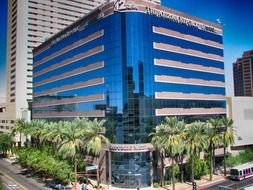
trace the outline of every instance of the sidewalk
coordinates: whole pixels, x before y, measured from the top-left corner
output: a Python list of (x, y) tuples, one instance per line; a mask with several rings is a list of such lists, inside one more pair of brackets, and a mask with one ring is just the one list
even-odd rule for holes
[[(224, 176), (217, 175), (213, 175), (213, 181), (209, 181), (209, 175), (205, 176), (204, 176), (200, 179), (202, 180), (195, 180), (195, 181), (197, 184), (198, 188), (200, 188), (200, 189), (210, 185), (219, 183), (220, 182), (225, 181), (225, 180)], [(190, 183), (176, 183), (175, 186), (176, 186), (176, 190), (192, 190), (192, 184)], [(168, 186), (166, 186), (162, 188), (159, 188), (159, 190), (170, 190), (173, 188), (170, 185)]]

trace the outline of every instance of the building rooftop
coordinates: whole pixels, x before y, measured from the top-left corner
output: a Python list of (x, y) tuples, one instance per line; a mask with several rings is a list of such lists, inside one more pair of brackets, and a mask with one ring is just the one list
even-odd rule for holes
[(188, 14), (165, 7), (155, 3), (150, 2), (146, 0), (124, 0), (121, 2), (118, 1), (105, 3), (95, 9), (88, 14), (81, 18), (64, 29), (54, 35), (45, 42), (39, 46), (33, 49), (35, 55), (45, 50), (62, 39), (74, 33), (79, 30), (81, 30), (86, 27), (86, 26), (95, 22), (101, 18), (105, 18), (107, 16), (111, 15), (114, 11), (121, 12), (130, 11), (141, 12), (152, 15), (165, 18), (172, 21), (184, 24), (198, 28), (212, 33), (216, 33), (222, 36), (222, 27), (220, 24), (211, 22)]
[(243, 54), (243, 58), (246, 57), (248, 57), (253, 56), (253, 50), (247, 50), (249, 51), (245, 51)]

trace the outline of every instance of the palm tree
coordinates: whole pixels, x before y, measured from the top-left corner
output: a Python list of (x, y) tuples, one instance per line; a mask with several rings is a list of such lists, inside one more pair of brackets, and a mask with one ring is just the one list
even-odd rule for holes
[(219, 132), (219, 128), (221, 125), (221, 120), (218, 118), (212, 118), (208, 120), (208, 127), (207, 127), (205, 132), (206, 134), (208, 145), (207, 149), (208, 149), (210, 156), (210, 181), (214, 180), (213, 179), (214, 168), (215, 158), (215, 147), (221, 144), (221, 137)]
[(61, 121), (57, 122), (52, 122), (48, 125), (51, 127), (49, 127), (50, 129), (46, 135), (45, 133), (45, 138), (49, 141), (53, 143), (53, 148), (56, 152), (57, 148), (57, 145), (61, 144), (60, 143), (64, 138), (62, 130), (63, 132), (64, 130), (65, 122)]
[[(40, 127), (40, 132), (38, 133), (39, 135), (39, 139), (41, 144), (46, 144), (44, 143), (50, 142), (54, 143), (55, 138), (54, 140), (53, 136), (56, 135), (61, 135), (61, 133), (59, 133), (57, 134), (54, 130), (55, 127), (57, 126), (62, 127), (59, 123), (55, 122), (45, 122), (41, 128)], [(56, 143), (55, 144), (56, 146)]]
[(9, 150), (11, 150), (12, 146), (11, 148), (12, 144), (12, 138), (11, 134), (7, 133), (0, 133), (0, 154), (2, 151), (2, 153), (4, 157), (7, 156)]
[(32, 120), (30, 123), (29, 134), (33, 139), (35, 142), (35, 146), (38, 147), (40, 143), (43, 138), (43, 129), (47, 124), (48, 123), (44, 120)]
[(152, 136), (151, 143), (154, 147), (155, 149), (159, 151), (160, 156), (161, 160), (161, 170), (162, 170), (160, 175), (161, 177), (161, 181), (160, 185), (163, 186), (164, 184), (164, 157), (165, 147), (163, 143), (163, 139), (165, 131), (165, 126), (161, 124), (161, 125), (156, 126), (156, 131), (152, 133), (150, 133), (150, 136)]
[[(77, 180), (77, 159), (78, 151), (84, 146), (84, 142), (83, 140), (86, 134), (85, 133), (85, 126), (80, 125), (80, 119), (75, 119), (75, 120), (71, 122), (67, 122), (67, 121), (61, 123), (62, 125), (62, 141), (59, 142), (58, 149), (59, 153), (63, 155), (65, 157), (71, 158), (74, 164), (75, 184), (75, 188), (76, 190)], [(81, 122), (84, 124), (85, 124), (85, 122)]]
[(164, 140), (164, 144), (166, 152), (171, 156), (172, 160), (172, 180), (173, 190), (175, 190), (175, 173), (174, 164), (176, 155), (181, 154), (183, 151), (183, 141), (182, 132), (185, 126), (184, 121), (180, 121), (176, 118), (178, 117), (165, 117), (163, 124), (166, 128), (163, 140)]
[(226, 148), (230, 145), (234, 144), (234, 137), (233, 120), (230, 118), (222, 117), (221, 122), (222, 120), (223, 128), (223, 140), (224, 156), (224, 174), (226, 177)]
[(183, 124), (181, 131), (181, 136), (183, 140), (184, 143), (182, 145), (182, 150), (180, 154), (179, 152), (178, 158), (179, 158), (181, 174), (181, 183), (185, 182), (184, 181), (184, 167), (183, 163), (186, 153), (187, 155), (187, 151), (186, 147), (187, 149), (185, 142), (187, 141), (186, 137), (187, 138), (186, 134), (187, 134), (186, 128), (186, 124), (184, 122), (184, 126)]
[(14, 124), (14, 128), (12, 130), (11, 134), (15, 136), (18, 132), (19, 134), (19, 138), (18, 147), (21, 147), (22, 139), (22, 133), (25, 129), (27, 127), (27, 123), (26, 123), (25, 119), (17, 119)]
[(165, 117), (163, 122), (159, 125), (156, 127), (156, 131), (157, 132), (153, 133), (153, 137), (151, 141), (154, 146), (159, 150), (163, 150), (164, 151), (170, 155), (172, 159), (172, 180), (173, 190), (175, 190), (175, 173), (174, 164), (176, 156), (182, 153), (184, 149), (183, 146), (183, 136), (185, 124), (184, 121), (180, 121), (175, 117)]
[(191, 161), (192, 172), (191, 175), (191, 181), (194, 182), (195, 168), (195, 159), (193, 159), (197, 156), (199, 156), (200, 152), (203, 151), (206, 146), (205, 141), (206, 143), (206, 138), (204, 134), (205, 127), (205, 123), (199, 121), (195, 121), (188, 129), (186, 133), (186, 147), (189, 157), (190, 155)]
[[(89, 153), (98, 157), (101, 151), (103, 143), (104, 144), (108, 144), (110, 143), (109, 139), (105, 136), (105, 128), (103, 127), (105, 123), (105, 120), (99, 120), (95, 119), (92, 121), (89, 120), (87, 124), (87, 128), (85, 129), (85, 133), (84, 140), (85, 144), (84, 148), (86, 149), (87, 153)], [(100, 164), (98, 161), (97, 172), (97, 188), (99, 188), (99, 180), (100, 176), (99, 175), (100, 168)]]

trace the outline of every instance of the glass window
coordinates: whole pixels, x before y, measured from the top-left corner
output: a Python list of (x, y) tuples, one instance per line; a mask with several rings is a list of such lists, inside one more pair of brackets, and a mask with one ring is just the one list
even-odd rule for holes
[(235, 175), (235, 176), (239, 175), (239, 174), (238, 170), (234, 169), (231, 169), (230, 171), (230, 175)]

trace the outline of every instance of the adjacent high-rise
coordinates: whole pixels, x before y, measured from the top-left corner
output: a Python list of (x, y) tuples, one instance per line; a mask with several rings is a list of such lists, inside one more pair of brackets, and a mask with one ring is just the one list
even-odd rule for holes
[(1, 105), (2, 112), (0, 112), (0, 131), (8, 130), (10, 126), (16, 118), (21, 118), (28, 108), (28, 102), (32, 102), (32, 86), (33, 64), (32, 49), (42, 43), (51, 36), (85, 15), (95, 8), (107, 1), (105, 0), (27, 0), (8, 0), (8, 25), (7, 48), (6, 85), (6, 103)]
[(243, 53), (242, 57), (237, 59), (237, 61), (233, 64), (234, 84), (234, 95), (237, 96), (253, 96), (253, 50), (251, 50)]
[(102, 169), (100, 174), (104, 174), (103, 180), (109, 184), (119, 189), (128, 188), (148, 188), (152, 183), (152, 147), (149, 143), (149, 135), (165, 116), (178, 116), (184, 118), (187, 123), (196, 120), (205, 120), (211, 117), (226, 116), (226, 107), (222, 34), (221, 26), (156, 4), (140, 0), (126, 0), (106, 4), (73, 24), (34, 49), (34, 62), (32, 118), (37, 119), (43, 119), (56, 121), (61, 120), (70, 120), (78, 117), (103, 118), (107, 119), (106, 132), (112, 142), (105, 157), (107, 167)]
[(240, 150), (244, 150), (247, 148), (252, 148), (253, 146), (253, 133), (251, 132), (252, 128), (253, 116), (253, 97), (239, 96), (236, 97), (229, 97), (227, 102), (228, 108), (228, 117), (229, 117), (234, 120), (233, 121), (233, 125), (235, 126), (234, 143), (231, 147), (232, 152), (234, 149), (235, 151)]

